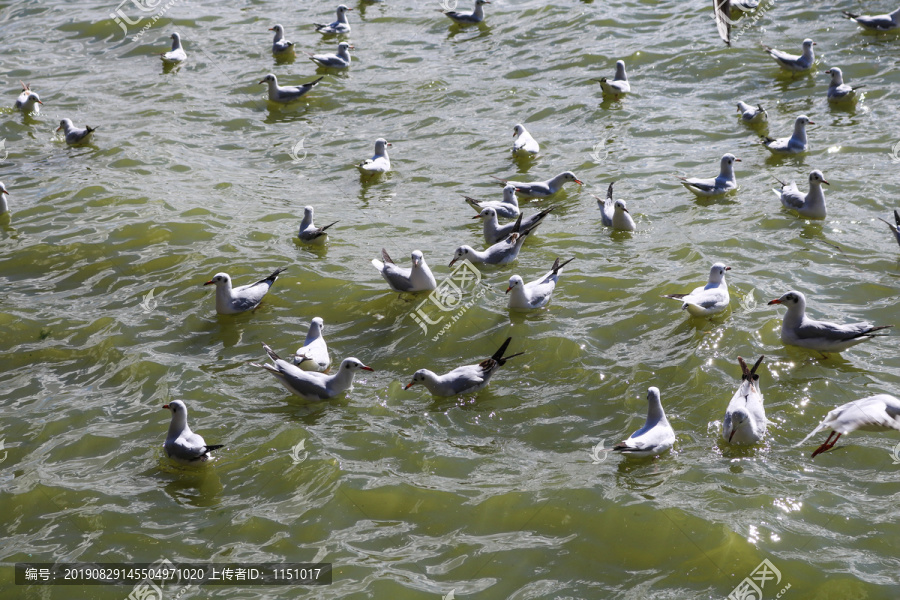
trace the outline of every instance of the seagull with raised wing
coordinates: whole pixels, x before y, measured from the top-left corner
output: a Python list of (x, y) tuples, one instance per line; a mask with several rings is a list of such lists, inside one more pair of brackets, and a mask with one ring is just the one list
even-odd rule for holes
[(216, 310), (218, 314), (235, 314), (254, 309), (258, 306), (266, 294), (282, 272), (286, 270), (286, 266), (277, 269), (265, 278), (253, 283), (233, 288), (230, 276), (223, 272), (218, 273), (210, 280), (202, 285), (216, 285)]
[(616, 63), (616, 70), (615, 75), (612, 80), (605, 77), (594, 80), (600, 83), (603, 95), (617, 100), (623, 97), (632, 91), (626, 74), (624, 61), (618, 60)]
[(859, 95), (856, 91), (866, 86), (862, 85), (853, 87), (845, 83), (843, 77), (842, 70), (837, 67), (832, 67), (824, 72), (832, 77), (828, 88), (827, 97), (829, 103), (836, 104), (858, 100)]
[(8, 202), (6, 196), (10, 195), (4, 184), (0, 181), (0, 215), (6, 214), (9, 210)]
[(635, 223), (628, 210), (624, 200), (613, 200), (613, 186), (615, 182), (611, 182), (608, 186), (606, 200), (594, 195), (597, 200), (601, 213), (601, 221), (603, 225), (617, 230), (628, 231), (634, 231), (636, 227)]
[(865, 29), (872, 31), (888, 31), (900, 27), (900, 7), (898, 9), (890, 13), (878, 15), (862, 15), (846, 11), (842, 11), (844, 17), (857, 23)]
[(737, 102), (737, 109), (741, 116), (742, 121), (748, 124), (760, 124), (768, 121), (768, 115), (764, 108), (759, 104), (755, 107), (752, 106), (742, 101)]
[(87, 144), (92, 141), (93, 133), (98, 129), (87, 126), (83, 129), (75, 126), (70, 119), (66, 118), (61, 120), (57, 132), (63, 129), (66, 143), (71, 146)]
[(454, 396), (478, 392), (488, 385), (494, 373), (510, 359), (522, 355), (522, 352), (506, 356), (504, 355), (511, 341), (511, 337), (506, 339), (499, 349), (489, 358), (484, 360), (478, 364), (458, 367), (443, 375), (438, 375), (427, 369), (420, 369), (415, 372), (411, 381), (403, 388), (408, 389), (417, 384), (424, 385), (433, 396)]
[(397, 266), (388, 254), (385, 249), (381, 249), (384, 262), (372, 258), (372, 263), (394, 291), (413, 293), (434, 290), (437, 286), (435, 277), (425, 261), (423, 253), (419, 250), (414, 250), (411, 254), (412, 268), (404, 268)]
[(883, 222), (888, 225), (894, 235), (899, 246), (900, 244), (900, 210), (894, 209), (895, 224), (892, 224), (888, 221), (879, 217), (878, 218)]
[(491, 4), (490, 0), (476, 0), (473, 12), (463, 12), (452, 10), (442, 12), (457, 24), (468, 25), (481, 23), (484, 19), (484, 4)]
[(809, 70), (813, 65), (815, 61), (815, 57), (813, 47), (817, 44), (811, 39), (805, 39), (802, 44), (802, 51), (801, 55), (793, 55), (770, 47), (764, 44), (762, 46), (767, 53), (783, 68), (789, 71), (796, 72), (801, 72)]
[(503, 190), (503, 198), (499, 201), (480, 201), (464, 195), (464, 200), (480, 214), (486, 208), (493, 208), (498, 218), (515, 219), (520, 215), (520, 210), (516, 193), (516, 188), (511, 185), (506, 185)]
[(811, 456), (813, 458), (821, 453), (831, 449), (842, 435), (858, 430), (867, 431), (881, 431), (900, 430), (900, 399), (885, 393), (872, 396), (853, 401), (840, 406), (829, 412), (824, 420), (796, 446), (799, 446), (824, 429), (828, 428), (832, 430), (825, 442), (815, 450)]
[(324, 331), (324, 320), (320, 317), (314, 317), (311, 322), (303, 346), (298, 349), (292, 358), (293, 364), (306, 371), (326, 372), (331, 364), (331, 360), (326, 342), (323, 335)]
[(514, 226), (513, 231), (507, 238), (489, 247), (483, 251), (478, 251), (467, 245), (460, 246), (456, 250), (453, 258), (448, 266), (452, 266), (457, 260), (466, 259), (473, 263), (495, 265), (503, 265), (513, 262), (517, 257), (526, 238), (532, 231), (521, 231), (522, 214), (520, 214)]
[(806, 317), (806, 298), (800, 291), (790, 291), (769, 302), (768, 305), (784, 305), (787, 309), (783, 319), (781, 334), (783, 344), (796, 346), (818, 351), (824, 354), (830, 352), (841, 352), (868, 339), (885, 336), (874, 333), (894, 326), (893, 325), (875, 326), (867, 322), (848, 323), (843, 325), (824, 321), (817, 321)]
[(187, 409), (185, 403), (180, 400), (174, 400), (161, 407), (170, 411), (172, 416), (164, 446), (167, 456), (180, 463), (191, 464), (208, 461), (211, 457), (210, 452), (224, 447), (224, 445), (207, 445), (202, 436), (191, 431), (187, 421)]
[(267, 344), (263, 343), (263, 347), (271, 360), (271, 364), (248, 363), (252, 366), (267, 370), (290, 392), (306, 400), (314, 402), (328, 400), (349, 390), (352, 386), (355, 374), (360, 370), (375, 371), (370, 367), (365, 365), (357, 359), (352, 357), (343, 360), (336, 372), (330, 375), (314, 371), (307, 371), (279, 357)]
[(572, 258), (561, 264), (560, 259), (556, 258), (551, 270), (541, 278), (526, 284), (519, 275), (513, 275), (509, 280), (509, 284), (506, 292), (509, 296), (508, 305), (510, 309), (523, 311), (534, 310), (546, 306), (550, 301), (563, 267), (575, 259)]
[(338, 69), (344, 69), (349, 67), (351, 63), (351, 58), (349, 50), (354, 48), (350, 43), (343, 41), (338, 44), (338, 48), (336, 54), (315, 54), (307, 53), (313, 62), (322, 67)]
[(273, 102), (284, 103), (288, 103), (300, 99), (316, 86), (324, 77), (319, 77), (313, 81), (297, 86), (280, 86), (275, 75), (270, 73), (263, 78), (259, 83), (268, 85), (268, 99)]
[(171, 35), (172, 43), (171, 50), (160, 55), (163, 62), (172, 65), (178, 64), (186, 60), (186, 54), (182, 46), (180, 35), (174, 32)]
[(16, 101), (14, 107), (26, 114), (38, 114), (43, 103), (40, 99), (38, 94), (32, 91), (26, 83), (19, 81), (23, 88)]
[(315, 30), (318, 32), (325, 34), (349, 34), (351, 29), (346, 13), (353, 10), (342, 4), (337, 7), (336, 14), (337, 17), (335, 21), (329, 24), (314, 24)]
[(294, 43), (287, 40), (284, 33), (284, 28), (281, 24), (277, 24), (268, 30), (270, 31), (275, 31), (274, 36), (272, 50), (273, 55), (276, 55), (294, 52)]
[(830, 185), (820, 170), (813, 170), (809, 176), (809, 191), (806, 195), (800, 191), (795, 182), (792, 181), (788, 184), (776, 178), (781, 185), (781, 190), (773, 190), (785, 208), (795, 211), (802, 217), (813, 219), (826, 219), (826, 208), (824, 192), (822, 188), (822, 184)]
[(649, 387), (647, 396), (648, 404), (648, 411), (647, 418), (643, 427), (633, 433), (630, 437), (613, 447), (613, 451), (619, 452), (630, 457), (647, 457), (659, 455), (671, 448), (675, 441), (675, 433), (667, 419), (660, 400), (660, 390), (655, 387)]
[(393, 145), (382, 138), (375, 140), (375, 153), (373, 157), (358, 164), (357, 167), (363, 175), (371, 175), (385, 173), (391, 170), (391, 164), (386, 148)]
[(762, 141), (763, 145), (774, 154), (796, 154), (808, 151), (808, 142), (806, 130), (806, 126), (814, 123), (805, 115), (801, 115), (796, 118), (792, 135), (790, 137), (778, 138), (764, 137)]
[(572, 171), (566, 171), (546, 181), (540, 182), (519, 182), (493, 177), (499, 181), (502, 186), (514, 186), (517, 195), (521, 198), (543, 199), (552, 196), (562, 189), (565, 183), (573, 182), (583, 186), (583, 182), (578, 179)]
[(721, 432), (722, 436), (728, 443), (742, 445), (750, 445), (758, 443), (766, 433), (768, 422), (766, 418), (762, 395), (759, 384), (759, 376), (756, 372), (764, 358), (764, 354), (756, 362), (752, 368), (748, 368), (743, 358), (737, 357), (742, 370), (741, 383), (732, 398), (726, 410)]
[(725, 274), (730, 268), (721, 263), (716, 263), (711, 266), (707, 285), (696, 288), (688, 294), (671, 294), (663, 296), (666, 298), (675, 299), (682, 302), (682, 310), (687, 310), (690, 315), (698, 317), (711, 316), (721, 312), (728, 308), (730, 303), (730, 297), (727, 284), (725, 280)]
[(733, 191), (737, 189), (736, 177), (734, 171), (734, 162), (742, 162), (732, 154), (726, 153), (720, 160), (720, 172), (718, 176), (714, 178), (692, 178), (677, 176), (683, 186), (699, 197), (711, 197), (720, 196)]
[(512, 149), (513, 153), (520, 156), (534, 156), (538, 154), (540, 150), (539, 144), (526, 129), (523, 124), (516, 124), (513, 131), (514, 143)]
[[(510, 222), (500, 226), (498, 221), (497, 212), (494, 208), (488, 206), (483, 208), (479, 214), (471, 218), (483, 220), (483, 234), (485, 239), (485, 243), (490, 246), (500, 242), (508, 237), (512, 233), (515, 226), (515, 222)], [(523, 231), (534, 231), (543, 221), (556, 207), (551, 207), (534, 214), (527, 218), (523, 218), (520, 228)]]
[(299, 227), (298, 236), (300, 240), (309, 244), (320, 245), (325, 243), (328, 235), (326, 230), (335, 225), (338, 221), (333, 222), (323, 227), (316, 227), (314, 223), (314, 209), (311, 205), (304, 208), (304, 216)]

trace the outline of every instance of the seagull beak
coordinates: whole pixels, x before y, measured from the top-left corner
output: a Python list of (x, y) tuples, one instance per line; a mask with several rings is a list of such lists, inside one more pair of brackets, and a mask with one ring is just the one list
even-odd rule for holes
[(818, 44), (815, 42), (812, 43), (813, 47), (814, 46)]
[(512, 288), (513, 290), (512, 286), (511, 286), (506, 289), (505, 293), (509, 293), (511, 290)]
[(732, 429), (732, 431), (729, 437), (729, 443), (731, 443), (733, 437), (736, 432), (736, 429)]
[(35, 100), (40, 104), (43, 105), (43, 102), (39, 100)]
[(827, 185), (831, 185), (830, 184), (828, 181), (824, 180), (821, 182)]
[(207, 285), (213, 284), (216, 283), (212, 280), (208, 281), (203, 284), (204, 286)]
[(169, 409), (169, 404), (166, 404), (162, 406), (162, 408), (167, 409)]
[(456, 262), (457, 258), (456, 257), (449, 263), (448, 267), (452, 267), (455, 262)]
[(622, 210), (627, 213), (629, 213), (628, 209), (627, 208), (623, 208)]
[(347, 49), (354, 49), (355, 51), (355, 46), (351, 45), (347, 47), (349, 48)]
[(474, 220), (474, 219), (478, 219), (482, 218), (481, 214), (479, 214), (471, 218)]
[(59, 126), (56, 131), (58, 132), (59, 131), (62, 129), (62, 126)]
[(809, 120), (808, 124), (812, 125), (817, 123), (810, 121)]
[(411, 382), (407, 384), (404, 388), (404, 390), (407, 390), (415, 384), (415, 381), (411, 381)]
[(269, 28), (268, 31), (273, 31), (275, 30), (274, 26), (273, 28)]
[(385, 145), (389, 147), (392, 147), (392, 143), (388, 142)]
[(370, 371), (374, 371), (374, 369), (368, 366), (363, 365), (359, 368), (362, 370)]
[(726, 266), (725, 269), (727, 271), (731, 270), (731, 267)]
[(259, 80), (259, 84), (262, 84), (267, 82), (265, 80), (261, 80), (260, 82)]
[(774, 299), (767, 303), (767, 305), (783, 304), (782, 303), (780, 299), (779, 299)]
[(733, 159), (736, 161), (734, 162), (742, 162), (742, 160), (738, 158)]
[(577, 179), (575, 179), (575, 183), (580, 184), (578, 185), (583, 185), (583, 182), (581, 180)]

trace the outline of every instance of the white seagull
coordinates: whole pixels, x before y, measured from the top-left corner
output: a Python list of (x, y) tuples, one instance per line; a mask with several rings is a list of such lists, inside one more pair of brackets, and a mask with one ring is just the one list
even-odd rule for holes
[(578, 179), (572, 171), (566, 171), (544, 182), (516, 182), (491, 176), (498, 180), (504, 187), (509, 186), (513, 186), (518, 196), (522, 198), (528, 198), (543, 199), (551, 196), (560, 191), (565, 183), (573, 182), (583, 186), (583, 182)]
[(813, 47), (817, 44), (811, 39), (805, 39), (802, 44), (802, 55), (793, 55), (770, 47), (764, 44), (762, 46), (768, 54), (770, 54), (781, 67), (792, 72), (802, 72), (810, 69), (815, 61), (815, 57)]
[(267, 345), (263, 342), (263, 346), (273, 364), (249, 363), (250, 365), (267, 370), (290, 392), (306, 400), (315, 402), (327, 400), (345, 392), (352, 387), (354, 376), (358, 370), (375, 371), (370, 367), (365, 365), (357, 359), (352, 357), (343, 360), (337, 372), (331, 375), (327, 375), (316, 371), (306, 371), (281, 358)]
[(338, 221), (333, 222), (323, 227), (316, 227), (313, 221), (314, 217), (314, 209), (311, 205), (304, 208), (304, 216), (299, 227), (298, 236), (301, 241), (311, 244), (318, 245), (324, 244), (328, 235), (326, 230), (335, 225)]
[(667, 419), (660, 400), (660, 390), (655, 387), (649, 387), (647, 396), (648, 404), (648, 412), (646, 421), (643, 427), (636, 431), (627, 439), (613, 447), (613, 451), (620, 452), (627, 456), (634, 457), (646, 457), (658, 455), (668, 450), (673, 446), (675, 439), (675, 433)]
[(171, 50), (161, 54), (161, 58), (164, 63), (171, 64), (177, 64), (186, 60), (186, 54), (182, 46), (180, 35), (177, 33), (172, 33), (170, 37), (173, 40)]
[(607, 77), (595, 80), (601, 84), (601, 88), (604, 96), (610, 96), (615, 99), (619, 99), (625, 95), (631, 92), (631, 88), (627, 78), (624, 61), (618, 60), (616, 64), (616, 72), (614, 77), (611, 81)]
[(338, 19), (330, 24), (314, 24), (316, 31), (325, 34), (349, 34), (351, 28), (346, 13), (353, 10), (342, 4), (337, 7), (336, 15)]
[(855, 22), (867, 30), (878, 31), (886, 31), (896, 29), (900, 24), (900, 7), (898, 9), (888, 14), (874, 15), (861, 15), (842, 10), (844, 17)]
[(601, 220), (603, 225), (617, 230), (628, 231), (635, 231), (635, 223), (627, 209), (625, 201), (620, 199), (613, 201), (613, 186), (615, 182), (611, 182), (608, 187), (606, 200), (594, 195), (597, 200), (601, 213)]
[(270, 73), (264, 77), (265, 78), (258, 83), (263, 84), (268, 84), (268, 99), (273, 102), (286, 103), (300, 99), (321, 81), (324, 77), (320, 77), (311, 82), (297, 86), (280, 86), (275, 75)]
[(524, 353), (522, 352), (507, 356), (503, 356), (511, 341), (510, 336), (491, 357), (475, 365), (468, 365), (459, 367), (443, 375), (438, 375), (427, 369), (420, 369), (414, 373), (412, 380), (403, 388), (408, 389), (417, 384), (423, 384), (433, 396), (453, 396), (478, 392), (487, 386), (494, 373), (510, 359)]
[(768, 423), (766, 418), (762, 395), (759, 384), (759, 375), (755, 373), (765, 357), (762, 355), (750, 370), (743, 358), (737, 357), (742, 370), (742, 381), (727, 407), (724, 420), (722, 424), (722, 436), (728, 443), (742, 445), (751, 445), (759, 442), (766, 433)]
[(323, 336), (324, 328), (324, 320), (320, 317), (314, 317), (311, 322), (303, 346), (298, 349), (292, 359), (293, 364), (306, 371), (326, 372), (331, 364), (331, 360), (326, 342)]
[(355, 48), (349, 43), (345, 41), (338, 43), (337, 54), (315, 54), (307, 53), (313, 62), (322, 67), (340, 69), (344, 69), (350, 66), (351, 62), (351, 58), (349, 50)]
[(795, 154), (804, 152), (808, 150), (808, 143), (806, 130), (806, 126), (815, 123), (809, 120), (808, 116), (802, 115), (796, 118), (792, 135), (789, 137), (776, 139), (768, 137), (764, 137), (762, 142), (764, 146), (774, 154)]
[(897, 240), (898, 244), (900, 244), (900, 211), (894, 209), (895, 224), (891, 224), (890, 222), (879, 217), (879, 221), (880, 220), (888, 225)]
[(893, 396), (886, 394), (879, 394), (853, 401), (840, 406), (829, 412), (824, 420), (807, 436), (797, 446), (801, 445), (824, 429), (828, 428), (832, 430), (825, 442), (812, 453), (812, 458), (832, 448), (841, 436), (857, 430), (872, 431), (900, 430), (900, 400)]
[(510, 184), (503, 188), (503, 199), (499, 201), (480, 201), (470, 197), (464, 196), (465, 201), (477, 211), (480, 215), (483, 210), (488, 207), (493, 208), (498, 218), (515, 219), (520, 215), (520, 210), (516, 193), (516, 188)]
[(57, 131), (63, 130), (66, 143), (73, 146), (90, 143), (94, 132), (98, 128), (92, 128), (88, 125), (83, 129), (75, 127), (72, 121), (66, 118), (61, 120)]
[(742, 101), (738, 101), (737, 106), (738, 112), (741, 113), (741, 118), (743, 122), (751, 124), (764, 123), (768, 121), (768, 115), (764, 108), (759, 103), (756, 108)]
[(509, 285), (505, 293), (509, 294), (508, 308), (515, 310), (527, 311), (544, 307), (549, 303), (563, 267), (575, 258), (570, 259), (561, 265), (557, 257), (550, 271), (540, 279), (527, 283), (519, 276), (514, 274), (509, 280)]
[(511, 234), (505, 239), (489, 247), (483, 251), (478, 251), (467, 245), (460, 246), (456, 249), (454, 257), (448, 266), (452, 266), (458, 259), (466, 259), (473, 263), (496, 265), (504, 265), (512, 262), (516, 259), (524, 241), (531, 231), (521, 231), (521, 214), (520, 214)]
[(404, 268), (397, 266), (388, 254), (385, 249), (381, 249), (384, 262), (372, 258), (372, 263), (388, 283), (392, 290), (403, 293), (407, 292), (412, 293), (416, 292), (431, 291), (436, 288), (436, 279), (425, 261), (423, 253), (419, 250), (414, 250), (411, 254), (412, 268)]
[(710, 316), (723, 311), (729, 306), (730, 298), (727, 284), (725, 280), (725, 274), (730, 268), (721, 263), (715, 263), (710, 270), (708, 282), (705, 286), (698, 287), (688, 294), (670, 294), (663, 297), (682, 301), (682, 310), (687, 310), (693, 317)]
[(9, 210), (8, 202), (6, 196), (10, 195), (4, 184), (0, 181), (0, 215), (6, 214)]
[(373, 157), (358, 164), (357, 167), (363, 174), (376, 174), (385, 173), (391, 170), (391, 163), (386, 148), (393, 145), (382, 138), (375, 140), (375, 153)]
[(742, 162), (730, 153), (726, 153), (720, 160), (720, 172), (718, 176), (714, 178), (690, 178), (677, 176), (681, 181), (682, 185), (699, 197), (711, 197), (723, 195), (737, 189), (736, 177), (734, 171), (734, 162)]
[(538, 143), (526, 129), (523, 124), (516, 124), (513, 131), (514, 143), (512, 149), (514, 154), (522, 156), (534, 156), (539, 153), (540, 147)]
[(785, 344), (816, 350), (824, 354), (830, 352), (841, 352), (855, 345), (872, 338), (885, 336), (874, 334), (878, 331), (892, 327), (894, 325), (874, 326), (867, 322), (848, 323), (842, 325), (824, 321), (818, 321), (808, 318), (805, 313), (807, 298), (799, 291), (789, 291), (777, 299), (770, 301), (768, 305), (782, 304), (788, 309), (784, 316), (781, 332), (781, 340)]
[(806, 195), (800, 191), (795, 182), (791, 181), (789, 185), (775, 177), (781, 185), (781, 191), (772, 189), (785, 208), (796, 211), (802, 217), (814, 219), (826, 219), (826, 209), (824, 192), (821, 186), (823, 184), (830, 185), (820, 170), (813, 170), (809, 176), (809, 191)]
[[(480, 213), (471, 219), (483, 219), (483, 233), (486, 244), (491, 245), (498, 243), (506, 238), (512, 233), (515, 226), (515, 222), (510, 222), (503, 225), (498, 224), (497, 211), (489, 206), (482, 209)], [(534, 214), (527, 218), (523, 218), (520, 228), (523, 231), (533, 231), (540, 225), (549, 213), (553, 211), (556, 207), (551, 207)]]
[(726, 44), (730, 46), (730, 41), (731, 26), (738, 15), (735, 15), (735, 10), (745, 12), (758, 8), (759, 0), (714, 0), (714, 13), (718, 32), (721, 38)]
[(223, 272), (217, 274), (203, 285), (216, 284), (216, 310), (218, 314), (235, 314), (256, 308), (282, 272), (286, 270), (286, 266), (277, 269), (267, 277), (254, 283), (233, 288), (230, 276)]
[(284, 28), (281, 24), (277, 24), (268, 30), (270, 31), (275, 31), (272, 48), (272, 53), (277, 55), (289, 52), (293, 52), (294, 43), (285, 39), (284, 34)]
[(858, 100), (857, 90), (866, 86), (862, 85), (854, 87), (844, 83), (842, 72), (840, 68), (836, 67), (832, 67), (824, 72), (832, 77), (827, 93), (827, 98), (829, 102), (835, 104), (844, 102)]
[(15, 103), (14, 107), (26, 114), (38, 114), (40, 111), (40, 105), (44, 105), (37, 93), (33, 92), (26, 83), (19, 81), (23, 88)]
[(180, 400), (174, 400), (162, 406), (171, 412), (172, 416), (164, 446), (167, 456), (180, 463), (189, 464), (208, 461), (211, 457), (208, 453), (221, 448), (225, 445), (207, 445), (203, 438), (191, 430), (187, 422), (187, 409), (185, 403)]
[(484, 11), (483, 4), (491, 4), (490, 0), (476, 0), (474, 11), (470, 13), (451, 10), (452, 11), (440, 11), (444, 14), (458, 24), (476, 24), (482, 22), (484, 19)]

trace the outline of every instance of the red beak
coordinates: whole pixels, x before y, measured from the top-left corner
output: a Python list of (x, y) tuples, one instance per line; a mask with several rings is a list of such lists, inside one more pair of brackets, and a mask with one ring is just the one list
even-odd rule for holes
[(167, 409), (169, 409), (169, 404), (164, 404), (162, 408)]
[(214, 283), (215, 282), (211, 280), (206, 282), (202, 285), (206, 286), (204, 285), (209, 285)]
[(368, 371), (374, 371), (374, 369), (368, 366), (363, 365), (363, 366), (360, 367), (360, 369)]
[(407, 390), (414, 385), (415, 381), (411, 382), (404, 387), (404, 390)]
[(780, 304), (782, 303), (780, 299), (774, 299), (767, 303), (769, 305)]

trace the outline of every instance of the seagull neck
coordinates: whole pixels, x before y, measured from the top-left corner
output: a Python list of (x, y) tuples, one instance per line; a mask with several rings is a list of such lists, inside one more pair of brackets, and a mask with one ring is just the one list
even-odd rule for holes
[(310, 327), (307, 335), (304, 342), (304, 346), (308, 346), (310, 344), (321, 337), (321, 331), (317, 323), (313, 323)]
[(833, 70), (832, 75), (831, 87), (837, 87), (844, 84), (842, 74)]
[(337, 52), (337, 56), (346, 62), (350, 62), (350, 58), (349, 49), (345, 47), (341, 47)]
[(652, 400), (649, 405), (647, 419), (647, 424), (651, 425), (659, 423), (668, 424), (664, 410), (659, 400)]
[(279, 29), (275, 31), (275, 33), (273, 43), (276, 43), (281, 41), (284, 39), (284, 35), (283, 31)]
[(617, 65), (616, 72), (614, 79), (614, 81), (627, 81), (627, 76), (623, 65)]
[(300, 225), (300, 231), (302, 232), (308, 228), (312, 227), (314, 219), (312, 214), (306, 213), (303, 218)]
[(811, 45), (808, 47), (804, 47), (803, 51), (802, 56), (807, 59), (811, 62), (814, 61), (814, 51), (812, 46)]
[(483, 4), (476, 2), (475, 8), (473, 12), (473, 17), (480, 19), (484, 19), (484, 13)]
[(788, 309), (783, 319), (783, 328), (794, 328), (798, 326), (806, 319), (805, 310), (805, 306), (798, 304), (787, 307)]
[(336, 374), (332, 376), (332, 385), (335, 390), (340, 392), (350, 388), (354, 380), (355, 372), (353, 369), (344, 368), (343, 364), (340, 365)]
[(180, 38), (174, 38), (173, 41), (171, 50), (174, 51), (182, 48)]
[(174, 439), (185, 435), (189, 435), (192, 433), (187, 424), (187, 418), (185, 414), (181, 413), (174, 413), (170, 425), (167, 436), (167, 439)]
[(797, 122), (794, 126), (793, 138), (800, 141), (805, 144), (807, 143), (807, 136), (805, 126), (803, 122)]

